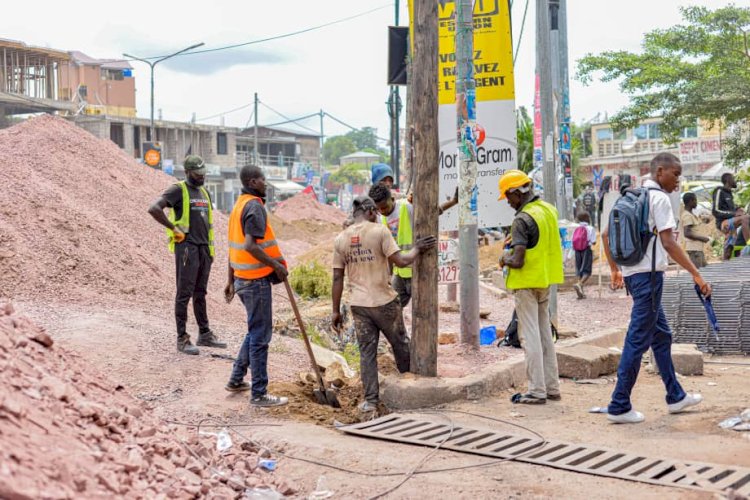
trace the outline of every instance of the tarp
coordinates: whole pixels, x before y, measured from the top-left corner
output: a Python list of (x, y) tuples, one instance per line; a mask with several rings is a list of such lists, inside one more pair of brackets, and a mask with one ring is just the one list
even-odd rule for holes
[(289, 193), (293, 193), (295, 194), (305, 189), (304, 186), (292, 181), (288, 180), (268, 180), (267, 183), (273, 186), (277, 192)]
[(734, 172), (731, 168), (725, 166), (722, 162), (718, 162), (712, 167), (707, 170), (699, 176), (703, 179), (720, 179), (723, 174), (727, 172)]

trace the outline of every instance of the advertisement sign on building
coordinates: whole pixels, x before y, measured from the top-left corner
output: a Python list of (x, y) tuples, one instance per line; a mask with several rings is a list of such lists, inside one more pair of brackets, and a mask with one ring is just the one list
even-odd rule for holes
[[(497, 187), (499, 178), (506, 170), (517, 168), (517, 147), (514, 82), (509, 5), (505, 0), (485, 0), (474, 4), (473, 18), (474, 28), (474, 50), (473, 59), (476, 90), (477, 184), (478, 188), (477, 211), (479, 227), (493, 227), (511, 224), (514, 212), (506, 202), (499, 202)], [(456, 4), (454, 0), (441, 0), (438, 4), (438, 90), (439, 178), (439, 199), (443, 201), (452, 197), (458, 184), (459, 162), (458, 158), (455, 77), (456, 72), (455, 29)], [(440, 230), (445, 231), (458, 229), (458, 210), (449, 210), (440, 217)], [(413, 15), (413, 1), (409, 10)]]
[(161, 142), (143, 142), (143, 160), (145, 164), (153, 168), (162, 168), (162, 146)]
[(717, 162), (721, 160), (721, 139), (717, 136), (715, 137), (703, 137), (694, 139), (682, 140), (679, 145), (679, 154), (681, 163), (706, 163)]

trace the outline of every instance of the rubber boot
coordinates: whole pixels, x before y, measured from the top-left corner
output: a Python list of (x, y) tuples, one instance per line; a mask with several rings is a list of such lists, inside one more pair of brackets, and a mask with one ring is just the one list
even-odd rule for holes
[(199, 334), (197, 344), (199, 346), (211, 347), (216, 348), (226, 348), (227, 344), (219, 341), (212, 331), (209, 331)]
[(177, 350), (186, 354), (191, 355), (199, 355), (199, 349), (192, 344), (190, 340), (189, 336), (185, 335), (186, 336), (178, 337), (177, 342)]

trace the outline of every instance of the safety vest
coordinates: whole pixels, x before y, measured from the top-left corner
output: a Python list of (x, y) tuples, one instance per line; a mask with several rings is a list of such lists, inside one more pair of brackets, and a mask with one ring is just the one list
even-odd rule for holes
[(530, 215), (536, 223), (539, 229), (539, 240), (536, 246), (530, 249), (526, 248), (524, 264), (520, 269), (509, 269), (506, 285), (507, 289), (547, 288), (552, 284), (562, 283), (564, 279), (562, 249), (558, 225), (558, 213), (555, 207), (541, 200), (536, 200), (526, 204), (522, 211)]
[[(262, 203), (260, 198), (249, 194), (243, 193), (236, 202), (230, 215), (228, 236), (229, 248), (229, 260), (235, 277), (248, 280), (260, 279), (274, 273), (273, 268), (259, 261), (245, 249), (245, 235), (242, 223), (242, 215), (245, 205), (250, 202)], [(270, 223), (266, 220), (266, 227), (264, 237), (256, 242), (261, 249), (271, 258), (282, 263), (286, 268), (287, 264), (282, 255)]]
[[(402, 251), (407, 251), (411, 250), (413, 243), (413, 239), (412, 228), (408, 209), (407, 202), (402, 202), (400, 205), (399, 216), (399, 224), (396, 241)], [(412, 268), (401, 268), (394, 266), (393, 273), (403, 278), (412, 278)], [(386, 215), (381, 215), (381, 220), (384, 225), (388, 226)]]
[[(186, 181), (181, 181), (176, 184), (180, 185), (182, 192), (182, 211), (180, 220), (176, 220), (176, 213), (173, 207), (170, 210), (168, 216), (169, 221), (187, 235), (190, 229), (190, 198)], [(207, 191), (201, 186), (198, 188), (208, 203), (208, 222), (209, 226), (208, 235), (210, 256), (215, 256), (212, 203)], [(174, 232), (167, 227), (166, 232), (168, 236), (168, 248), (171, 253), (174, 253), (175, 244), (174, 237)]]

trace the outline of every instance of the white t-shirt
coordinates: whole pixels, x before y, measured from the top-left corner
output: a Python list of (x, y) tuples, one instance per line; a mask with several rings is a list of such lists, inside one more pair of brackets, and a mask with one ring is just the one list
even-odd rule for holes
[(580, 222), (581, 226), (585, 227), (585, 228), (587, 232), (587, 239), (589, 246), (591, 246), (595, 244), (597, 239), (596, 232), (595, 228), (590, 225), (586, 222)]
[(414, 222), (413, 207), (406, 199), (399, 199), (394, 204), (394, 208), (390, 215), (386, 216), (387, 225), (394, 239), (397, 239), (400, 219), (401, 205), (406, 204), (408, 209), (409, 219), (413, 229)]
[[(665, 192), (661, 191), (651, 190), (649, 193), (649, 215), (648, 224), (651, 229), (655, 228), (659, 233), (665, 230), (674, 230), (676, 227), (676, 223), (669, 197)], [(622, 271), (623, 277), (631, 276), (635, 274), (646, 272), (651, 272), (652, 266), (652, 251), (654, 244), (653, 238), (648, 245), (645, 257), (637, 264), (633, 266), (622, 266)], [(666, 271), (668, 267), (668, 257), (661, 242), (660, 237), (656, 234), (656, 254), (655, 271)], [(655, 182), (647, 179), (642, 187), (646, 188), (662, 188)]]

